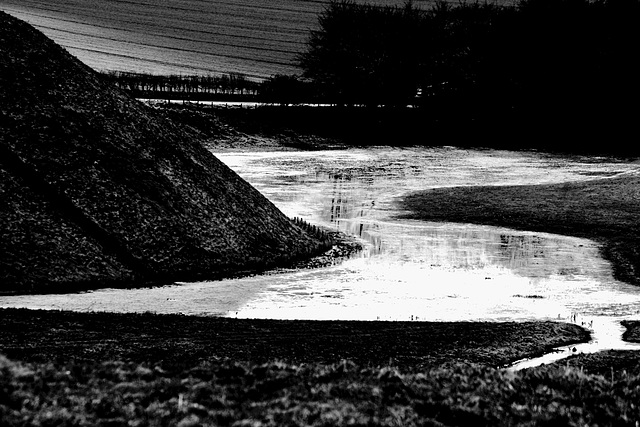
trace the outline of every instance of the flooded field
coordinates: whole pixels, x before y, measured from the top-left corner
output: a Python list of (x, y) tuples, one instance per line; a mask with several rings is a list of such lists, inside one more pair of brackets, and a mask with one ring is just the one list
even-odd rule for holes
[(71, 295), (0, 297), (0, 307), (50, 308), (91, 311), (182, 313), (254, 318), (398, 320), (500, 320), (551, 319), (573, 320), (595, 328), (604, 343), (613, 334), (619, 343), (619, 319), (633, 317), (640, 313), (640, 288), (613, 280), (610, 264), (600, 257), (596, 243), (584, 239), (477, 225), (399, 220), (398, 200), (409, 192), (433, 187), (549, 183), (613, 176), (638, 169), (639, 163), (502, 151), (416, 148), (396, 149), (387, 147), (313, 152), (267, 152), (217, 153), (218, 157), (257, 188), (290, 217), (301, 217), (309, 222), (345, 231), (362, 239), (366, 250), (351, 259), (323, 269), (273, 272), (265, 275), (215, 282), (183, 283), (157, 289), (107, 290)]
[(276, 278), (260, 295), (238, 309), (238, 316), (259, 317), (431, 320), (496, 320), (570, 317), (573, 312), (585, 317), (607, 315), (630, 315), (640, 311), (640, 293), (637, 288), (613, 280), (610, 265), (599, 256), (597, 245), (588, 240), (548, 234), (521, 232), (502, 228), (464, 224), (430, 223), (397, 219), (397, 200), (409, 192), (433, 187), (546, 183), (590, 179), (635, 170), (639, 165), (501, 151), (470, 151), (451, 149), (396, 149), (382, 148), (318, 153), (252, 153), (226, 154), (218, 156), (255, 186), (289, 216), (296, 216), (359, 236), (367, 245), (362, 256), (324, 271), (295, 272), (293, 282), (286, 275)]

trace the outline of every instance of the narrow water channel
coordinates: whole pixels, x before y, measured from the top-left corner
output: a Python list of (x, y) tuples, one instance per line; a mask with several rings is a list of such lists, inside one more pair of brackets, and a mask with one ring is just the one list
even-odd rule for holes
[(467, 224), (423, 222), (397, 219), (401, 212), (398, 201), (409, 192), (430, 188), (456, 186), (541, 184), (593, 179), (638, 170), (640, 163), (588, 157), (567, 157), (528, 152), (442, 148), (375, 148), (304, 152), (265, 152), (213, 153), (264, 194), (287, 215), (359, 236), (366, 250), (348, 260), (324, 269), (279, 271), (265, 275), (214, 282), (183, 283), (156, 289), (119, 290), (107, 289), (83, 294), (0, 297), (0, 307), (18, 307), (127, 312), (147, 311), (254, 318), (449, 321), (572, 320), (593, 328), (596, 341), (583, 351), (626, 346), (620, 339), (620, 319), (640, 316), (640, 288), (613, 280), (610, 264), (600, 257), (596, 243), (585, 239)]

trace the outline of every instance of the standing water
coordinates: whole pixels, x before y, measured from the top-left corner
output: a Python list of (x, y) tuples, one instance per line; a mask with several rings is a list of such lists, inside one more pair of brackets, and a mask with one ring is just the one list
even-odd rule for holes
[(246, 179), (289, 216), (361, 237), (366, 249), (350, 259), (327, 268), (279, 271), (264, 275), (213, 282), (185, 283), (154, 289), (118, 290), (109, 289), (79, 294), (0, 297), (0, 307), (59, 308), (68, 310), (202, 314), (252, 318), (465, 321), (470, 320), (486, 321), (572, 319), (594, 328), (596, 339), (608, 348), (621, 348), (619, 318), (632, 318), (640, 313), (640, 288), (613, 280), (610, 264), (600, 257), (597, 244), (586, 239), (478, 225), (401, 220), (399, 200), (410, 192), (431, 188), (457, 186), (541, 184), (593, 179), (638, 170), (638, 162), (617, 162), (609, 159), (554, 156), (539, 153), (445, 148), (376, 148), (304, 152), (262, 152), (216, 153), (217, 157)]

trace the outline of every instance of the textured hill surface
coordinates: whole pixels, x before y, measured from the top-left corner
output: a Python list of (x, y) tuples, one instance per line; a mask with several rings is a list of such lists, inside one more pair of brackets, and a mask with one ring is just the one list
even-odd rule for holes
[(105, 83), (89, 68), (28, 24), (0, 11), (0, 291), (59, 291), (147, 282), (221, 276), (283, 262), (321, 250), (322, 244), (297, 227), (264, 197), (204, 149), (194, 134), (166, 121), (155, 111)]

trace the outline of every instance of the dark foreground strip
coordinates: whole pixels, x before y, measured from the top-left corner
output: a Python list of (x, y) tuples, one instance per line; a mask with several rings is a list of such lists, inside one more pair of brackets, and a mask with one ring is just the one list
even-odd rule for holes
[(371, 366), (398, 366), (417, 369), (454, 361), (480, 363), (497, 367), (518, 359), (538, 355), (560, 345), (589, 341), (589, 332), (577, 325), (553, 322), (511, 322), (499, 323), (475, 322), (308, 321), (241, 319), (173, 315), (93, 313), (16, 309), (0, 309), (0, 353), (16, 360), (37, 361), (96, 360), (130, 360), (138, 362), (161, 363), (167, 368), (187, 368), (212, 360), (229, 360), (257, 363), (280, 360), (292, 363), (336, 363), (344, 359)]

